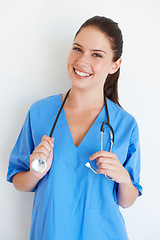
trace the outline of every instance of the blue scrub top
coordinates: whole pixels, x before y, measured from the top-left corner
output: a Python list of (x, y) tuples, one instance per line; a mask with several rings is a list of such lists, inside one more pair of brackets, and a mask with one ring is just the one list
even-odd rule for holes
[[(94, 240), (124, 240), (128, 239), (124, 220), (119, 209), (117, 202), (117, 192), (118, 184), (113, 181), (109, 180), (102, 174), (95, 174), (85, 166), (86, 162), (90, 162), (93, 169), (97, 170), (96, 161), (89, 161), (90, 156), (94, 153), (100, 150), (100, 128), (103, 121), (107, 119), (106, 112), (104, 107), (78, 147), (75, 147), (63, 108), (53, 134), (55, 139), (53, 153), (54, 154), (52, 166), (49, 172), (40, 180), (35, 189), (35, 193), (32, 216), (32, 221), (30, 237), (31, 240)], [(15, 146), (11, 153), (10, 158), (7, 177), (8, 182), (12, 182), (12, 177), (17, 173), (23, 171), (28, 171), (30, 168), (30, 155), (36, 147), (41, 141), (43, 135), (49, 135), (51, 129), (62, 102), (61, 95), (59, 94), (47, 98), (34, 103), (29, 110), (25, 121)], [(115, 143), (114, 141), (112, 152), (116, 154), (119, 160), (128, 171), (134, 185), (139, 191), (140, 196), (142, 192), (142, 188), (139, 183), (140, 179), (140, 160), (139, 137), (137, 124), (134, 118), (121, 108), (111, 101), (107, 99), (110, 121), (115, 133)], [(109, 129), (106, 127), (104, 134), (104, 150), (109, 151), (110, 145)]]

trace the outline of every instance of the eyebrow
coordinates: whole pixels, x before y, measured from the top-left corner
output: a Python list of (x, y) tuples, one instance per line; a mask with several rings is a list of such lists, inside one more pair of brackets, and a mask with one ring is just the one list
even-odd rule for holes
[[(98, 52), (102, 52), (106, 54), (106, 52), (102, 50), (98, 49), (89, 49), (92, 51)], [(74, 42), (73, 45), (76, 45), (82, 48), (83, 48), (83, 46), (79, 44)]]

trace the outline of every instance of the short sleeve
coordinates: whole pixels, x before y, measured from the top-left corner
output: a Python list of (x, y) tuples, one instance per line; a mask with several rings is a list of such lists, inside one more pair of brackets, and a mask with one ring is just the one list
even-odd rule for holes
[(140, 145), (139, 136), (139, 132), (138, 128), (137, 123), (135, 123), (131, 133), (131, 135), (128, 150), (126, 161), (125, 160), (124, 166), (129, 173), (131, 178), (131, 180), (134, 186), (138, 189), (139, 193), (139, 196), (142, 195), (142, 187), (140, 184), (140, 171), (141, 165), (140, 160), (141, 162), (140, 155)]
[(30, 169), (30, 156), (34, 149), (34, 145), (32, 135), (30, 120), (30, 112), (28, 112), (24, 123), (18, 138), (16, 143), (12, 151), (10, 156), (8, 170), (7, 177), (7, 181), (12, 182), (12, 177), (16, 174), (23, 171), (29, 171)]

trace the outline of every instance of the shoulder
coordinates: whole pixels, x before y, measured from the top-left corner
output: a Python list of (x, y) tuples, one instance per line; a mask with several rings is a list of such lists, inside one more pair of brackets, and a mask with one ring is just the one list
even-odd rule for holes
[(136, 120), (134, 116), (133, 116), (128, 112), (119, 106), (115, 103), (108, 99), (107, 100), (108, 106), (110, 118), (110, 121), (114, 123), (115, 125), (119, 127), (124, 128), (130, 132), (136, 132), (138, 135), (138, 125)]
[(122, 108), (115, 103), (108, 99), (107, 98), (108, 107), (111, 117), (114, 118), (116, 117), (117, 118), (120, 120), (125, 120), (131, 122), (136, 123), (136, 121), (133, 115), (132, 115), (127, 111)]
[(53, 109), (57, 107), (61, 102), (61, 94), (56, 94), (58, 95), (53, 95), (39, 100), (33, 103), (30, 108), (29, 111), (32, 113), (41, 111), (48, 110), (51, 108)]

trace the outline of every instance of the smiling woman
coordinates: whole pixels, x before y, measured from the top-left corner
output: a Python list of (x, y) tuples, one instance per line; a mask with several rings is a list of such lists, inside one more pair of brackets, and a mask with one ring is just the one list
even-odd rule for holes
[[(98, 30), (102, 33), (103, 33), (105, 37), (107, 37), (109, 43), (113, 53), (113, 62), (116, 62), (119, 58), (121, 62), (121, 58), (123, 47), (123, 39), (121, 31), (117, 23), (111, 20), (112, 19), (107, 19), (104, 17), (101, 18), (101, 21), (97, 16), (87, 20), (80, 28), (77, 32), (75, 36), (75, 39), (78, 34), (79, 34), (81, 30), (87, 27), (92, 27)], [(120, 105), (118, 99), (118, 88), (117, 90), (118, 84), (118, 80), (120, 72), (120, 66), (115, 73), (109, 74), (106, 76), (106, 80), (104, 86), (104, 90), (106, 98), (107, 97), (111, 100), (119, 105)]]
[[(83, 28), (75, 38), (74, 44), (68, 60), (68, 70), (70, 78), (72, 82), (72, 90), (75, 86), (75, 84), (79, 84), (83, 88), (88, 88), (92, 87), (92, 92), (94, 88), (95, 93), (96, 93), (102, 90), (107, 76), (114, 73), (119, 69), (121, 62), (120, 57), (115, 63), (113, 60), (113, 51), (110, 42), (109, 38), (103, 33), (99, 30), (93, 26), (90, 26)], [(86, 81), (75, 81), (78, 79), (84, 80)]]
[[(35, 196), (32, 217), (30, 240), (68, 239), (72, 240), (91, 239), (103, 240), (107, 239), (128, 240), (124, 221), (119, 209), (119, 205), (125, 208), (131, 206), (142, 193), (142, 188), (140, 184), (140, 156), (138, 127), (134, 118), (119, 106), (117, 85), (120, 66), (122, 61), (121, 57), (123, 44), (122, 35), (117, 23), (108, 18), (96, 16), (86, 21), (81, 27), (76, 34), (68, 60), (68, 72), (72, 85), (71, 90), (66, 93), (51, 96), (34, 103), (29, 110), (17, 142), (11, 154), (10, 159), (7, 178), (19, 191), (35, 191)], [(102, 122), (107, 123), (112, 133), (104, 132), (104, 149), (101, 148), (100, 133)], [(45, 163), (45, 169), (40, 172), (35, 172), (32, 166), (36, 158)], [(89, 166), (97, 171), (92, 172), (85, 166)], [(113, 141), (110, 147), (110, 135)]]

